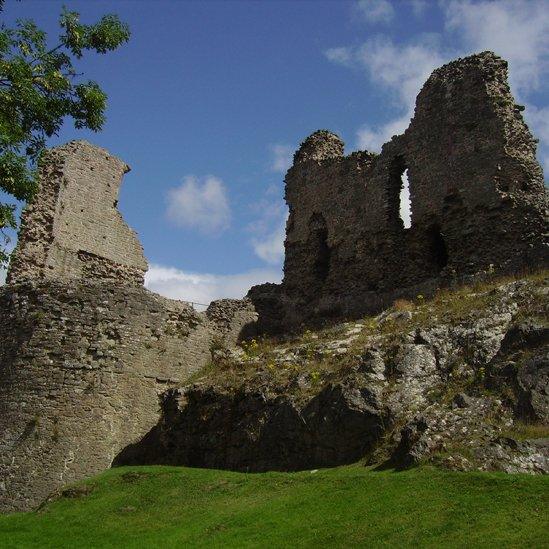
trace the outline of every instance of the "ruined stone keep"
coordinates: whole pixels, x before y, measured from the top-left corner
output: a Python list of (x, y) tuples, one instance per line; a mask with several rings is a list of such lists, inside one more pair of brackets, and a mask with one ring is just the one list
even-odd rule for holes
[[(548, 204), (542, 170), (536, 159), (536, 142), (522, 118), (522, 107), (514, 102), (507, 81), (507, 63), (489, 51), (447, 64), (433, 72), (418, 95), (414, 115), (407, 130), (384, 145), (380, 155), (362, 151), (345, 156), (342, 139), (328, 131), (316, 131), (302, 143), (287, 174), (285, 198), (290, 210), (285, 245), (284, 281), (280, 286), (269, 284), (253, 288), (250, 293), (267, 330), (284, 330), (308, 320), (358, 315), (375, 310), (398, 297), (416, 296), (480, 271), (515, 272), (548, 264), (547, 219)], [(407, 171), (411, 203), (411, 228), (405, 228), (399, 214), (403, 172)]]
[[(286, 200), (289, 207), (283, 284), (267, 284), (251, 288), (248, 299), (214, 301), (205, 313), (198, 313), (187, 303), (162, 298), (142, 288), (147, 267), (139, 241), (117, 211), (118, 187), (129, 166), (102, 149), (80, 140), (49, 151), (40, 166), (40, 193), (23, 214), (21, 233), (8, 275), (8, 284), (0, 289), (0, 511), (30, 510), (63, 485), (107, 469), (123, 449), (138, 441), (157, 424), (160, 414), (159, 395), (182, 384), (211, 359), (211, 349), (232, 345), (252, 328), (262, 331), (287, 331), (311, 321), (354, 316), (378, 309), (397, 297), (414, 296), (486, 271), (511, 272), (547, 266), (547, 200), (542, 171), (535, 157), (536, 145), (508, 88), (506, 62), (488, 52), (450, 63), (435, 71), (421, 90), (409, 129), (385, 144), (380, 155), (362, 151), (345, 156), (342, 140), (328, 131), (315, 132), (301, 146), (286, 177)], [(412, 225), (406, 229), (399, 215), (402, 176), (406, 170), (410, 186)]]

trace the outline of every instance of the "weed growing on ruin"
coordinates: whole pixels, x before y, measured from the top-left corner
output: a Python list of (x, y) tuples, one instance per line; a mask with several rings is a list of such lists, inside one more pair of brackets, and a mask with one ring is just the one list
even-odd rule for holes
[(502, 435), (517, 440), (538, 439), (549, 438), (549, 425), (541, 422), (525, 422), (527, 421), (516, 420), (511, 427), (503, 431)]
[(394, 301), (392, 308), (395, 311), (411, 311), (415, 310), (415, 304), (412, 302), (408, 300), (404, 299), (398, 299)]

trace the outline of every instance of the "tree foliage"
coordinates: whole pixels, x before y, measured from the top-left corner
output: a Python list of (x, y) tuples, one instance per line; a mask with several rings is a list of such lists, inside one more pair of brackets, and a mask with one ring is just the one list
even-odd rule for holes
[[(106, 96), (96, 82), (82, 80), (82, 75), (76, 71), (73, 62), (81, 58), (88, 51), (104, 54), (117, 48), (129, 39), (130, 34), (128, 26), (120, 21), (116, 15), (104, 15), (99, 22), (89, 25), (82, 24), (78, 13), (64, 9), (60, 17), (60, 33), (56, 45), (49, 44), (47, 35), (32, 20), (19, 20), (13, 28), (7, 28), (5, 24), (0, 25), (0, 189), (20, 201), (30, 201), (37, 190), (36, 168), (48, 138), (57, 135), (66, 117), (72, 118), (76, 128), (88, 128), (94, 131), (100, 130), (105, 120)], [(4, 240), (0, 247), (0, 264), (7, 260), (5, 245), (7, 241), (6, 228), (16, 228), (15, 204), (0, 203), (0, 227)], [(0, 13), (3, 7), (3, 0), (0, 0)]]

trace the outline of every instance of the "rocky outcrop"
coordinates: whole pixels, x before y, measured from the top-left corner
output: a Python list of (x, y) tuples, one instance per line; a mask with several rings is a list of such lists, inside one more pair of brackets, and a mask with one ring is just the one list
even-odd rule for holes
[(197, 383), (169, 391), (162, 396), (162, 419), (143, 440), (126, 448), (115, 460), (115, 464), (173, 464), (252, 471), (309, 469), (355, 462), (360, 459), (379, 466), (406, 467), (428, 461), (455, 469), (539, 473), (549, 473), (546, 407), (547, 403), (546, 360), (549, 344), (549, 330), (537, 320), (547, 316), (547, 278), (539, 278), (441, 294), (432, 302), (405, 303), (376, 317), (335, 327), (319, 333), (308, 332), (292, 343), (247, 343), (240, 352), (226, 353)]
[(375, 443), (383, 431), (385, 420), (379, 394), (355, 376), (349, 376), (344, 380), (327, 386), (310, 400), (304, 402), (286, 395), (282, 386), (268, 390), (245, 388), (229, 391), (206, 385), (193, 385), (183, 389), (170, 391), (164, 394), (162, 407), (164, 411), (161, 423), (141, 442), (124, 450), (115, 460), (114, 465), (153, 463), (185, 465), (246, 471), (293, 470), (337, 465), (360, 459)]

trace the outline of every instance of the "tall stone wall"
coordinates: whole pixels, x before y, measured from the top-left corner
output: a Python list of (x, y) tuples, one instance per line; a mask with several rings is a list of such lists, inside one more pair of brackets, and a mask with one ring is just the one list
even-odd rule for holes
[(40, 193), (24, 214), (24, 226), (6, 286), (0, 288), (0, 512), (23, 511), (36, 507), (55, 490), (108, 468), (117, 454), (126, 446), (141, 439), (159, 420), (160, 412), (159, 395), (170, 387), (178, 386), (211, 360), (212, 347), (233, 346), (257, 317), (248, 300), (224, 300), (213, 302), (205, 313), (196, 313), (190, 304), (163, 298), (140, 286), (146, 266), (139, 243), (118, 212), (115, 201), (121, 176), (127, 166), (101, 149), (80, 141), (49, 151), (41, 168)]
[(46, 281), (4, 287), (0, 293), (0, 433), (0, 510), (7, 511), (32, 509), (57, 488), (108, 468), (118, 452), (130, 442), (137, 440), (155, 424), (159, 415), (158, 394), (185, 380), (188, 375), (208, 363), (212, 328), (204, 315), (199, 315), (188, 305), (163, 299), (138, 287), (80, 281), (62, 283)]
[(126, 164), (103, 149), (84, 141), (74, 141), (46, 152), (40, 163), (40, 191), (33, 203), (26, 208), (22, 217), (22, 227), (8, 276), (8, 284), (30, 279), (45, 278), (57, 280), (83, 277), (141, 284), (147, 267), (142, 248), (133, 230), (128, 227), (117, 209), (119, 187), (123, 176), (130, 169)]
[[(286, 200), (290, 209), (285, 246), (284, 280), (281, 286), (266, 285), (253, 288), (249, 294), (258, 309), (263, 329), (284, 330), (310, 320), (369, 313), (398, 297), (417, 295), (482, 271), (508, 272), (548, 266), (547, 216), (548, 202), (541, 168), (536, 159), (536, 144), (521, 115), (523, 108), (515, 103), (507, 82), (507, 63), (489, 51), (452, 62), (434, 71), (418, 95), (414, 116), (407, 130), (384, 145), (379, 155), (363, 151), (345, 156), (343, 142), (333, 133), (321, 130), (306, 139), (294, 156), (294, 162), (286, 176)], [(411, 203), (411, 228), (405, 228), (399, 212), (404, 171), (408, 177)]]

